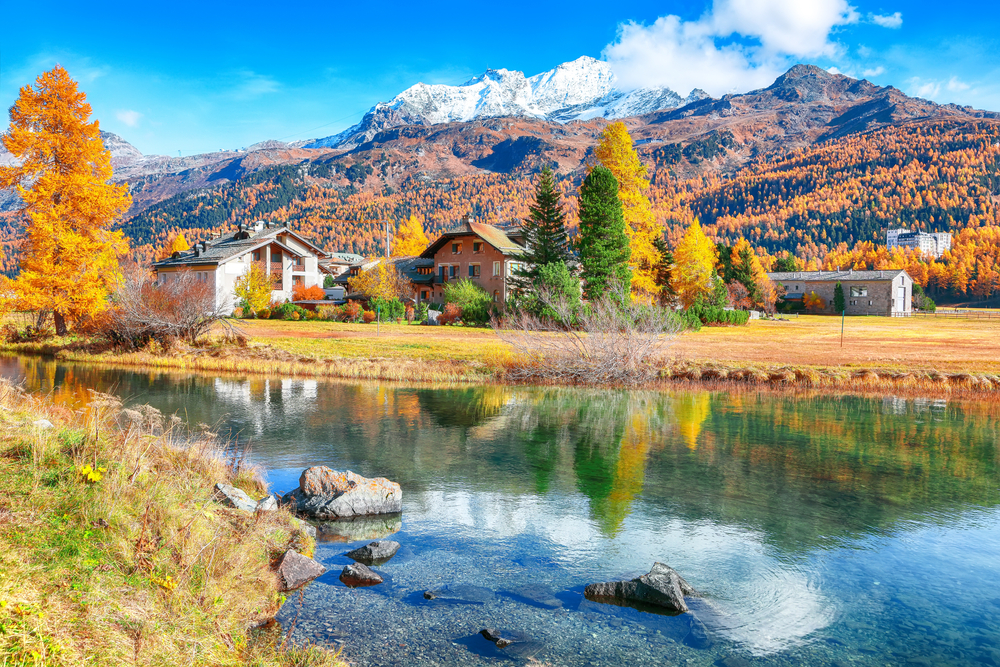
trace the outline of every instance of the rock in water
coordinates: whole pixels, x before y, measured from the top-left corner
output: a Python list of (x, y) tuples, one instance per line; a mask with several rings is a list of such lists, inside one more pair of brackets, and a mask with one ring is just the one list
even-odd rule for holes
[(277, 565), (277, 572), (279, 579), (279, 588), (283, 591), (290, 591), (300, 587), (325, 573), (327, 569), (312, 559), (289, 548), (281, 557)]
[(437, 588), (425, 591), (423, 595), (425, 599), (432, 600), (440, 600), (448, 602), (476, 603), (480, 604), (493, 601), (496, 595), (491, 590), (478, 586), (467, 584), (448, 584)]
[(383, 564), (393, 557), (400, 547), (399, 543), (391, 540), (372, 541), (369, 544), (349, 552), (345, 556), (366, 565)]
[(399, 485), (384, 478), (367, 479), (350, 471), (335, 471), (325, 466), (315, 466), (305, 470), (301, 475), (299, 488), (285, 495), (282, 500), (284, 504), (290, 505), (293, 510), (319, 519), (331, 519), (400, 512), (402, 508), (402, 493)]
[(687, 612), (688, 608), (683, 597), (687, 595), (696, 595), (695, 591), (675, 570), (664, 564), (657, 562), (648, 574), (629, 581), (623, 581), (591, 584), (586, 587), (584, 593), (587, 598), (597, 602), (610, 601), (621, 603), (643, 603), (659, 606), (675, 612)]
[(215, 487), (214, 499), (225, 505), (249, 512), (255, 512), (259, 504), (243, 491), (231, 485), (223, 483), (217, 483)]
[(348, 587), (357, 587), (370, 586), (382, 583), (384, 579), (378, 574), (365, 565), (360, 563), (354, 563), (345, 566), (339, 578)]

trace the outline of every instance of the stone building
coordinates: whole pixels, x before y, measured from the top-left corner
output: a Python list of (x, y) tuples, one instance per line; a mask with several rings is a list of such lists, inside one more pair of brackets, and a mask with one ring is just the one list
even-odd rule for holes
[(834, 307), (835, 287), (839, 281), (843, 289), (846, 314), (856, 315), (905, 316), (913, 314), (911, 302), (913, 279), (903, 270), (841, 271), (795, 272), (767, 273), (770, 279), (784, 287), (786, 292), (784, 300), (791, 302), (804, 300), (807, 294), (814, 292), (824, 301), (824, 308), (818, 312), (836, 314)]

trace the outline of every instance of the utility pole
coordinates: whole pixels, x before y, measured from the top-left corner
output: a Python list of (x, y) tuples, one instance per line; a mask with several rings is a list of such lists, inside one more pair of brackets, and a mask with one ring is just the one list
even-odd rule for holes
[(844, 340), (844, 323), (846, 311), (846, 308), (842, 313), (842, 322), (841, 343), (841, 348), (843, 348)]

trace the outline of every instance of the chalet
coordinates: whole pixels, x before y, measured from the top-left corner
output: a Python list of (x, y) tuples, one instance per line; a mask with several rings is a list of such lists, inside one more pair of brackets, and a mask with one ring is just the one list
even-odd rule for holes
[(246, 227), (239, 225), (236, 230), (213, 239), (198, 242), (189, 251), (175, 252), (172, 256), (152, 264), (159, 280), (169, 280), (180, 271), (190, 270), (201, 280), (207, 280), (215, 287), (217, 305), (235, 304), (235, 281), (248, 271), (253, 263), (261, 266), (274, 281), (273, 299), (281, 301), (291, 298), (294, 285), (322, 286), (324, 274), (319, 262), (329, 259), (330, 255), (311, 241), (286, 226), (272, 225), (262, 221)]
[(834, 301), (836, 284), (840, 282), (844, 294), (846, 315), (912, 316), (912, 291), (913, 281), (905, 270), (887, 270), (859, 271), (849, 270), (844, 271), (787, 272), (767, 273), (768, 277), (785, 288), (785, 301), (803, 300), (806, 294), (814, 292), (823, 299), (825, 306), (821, 312), (835, 314)]
[(494, 226), (473, 221), (470, 216), (465, 216), (458, 227), (445, 231), (420, 254), (419, 259), (424, 260), (411, 267), (418, 278), (411, 278), (416, 287), (418, 301), (442, 301), (444, 296), (444, 286), (449, 282), (465, 278), (477, 283), (491, 295), (494, 301), (503, 303), (509, 297), (508, 279), (520, 264), (520, 259), (524, 252), (523, 238), (518, 229), (504, 230)]

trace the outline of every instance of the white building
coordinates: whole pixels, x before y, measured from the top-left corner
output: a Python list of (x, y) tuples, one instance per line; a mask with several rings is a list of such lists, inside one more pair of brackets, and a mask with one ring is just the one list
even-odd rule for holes
[(886, 244), (888, 249), (903, 247), (918, 248), (926, 255), (933, 257), (939, 257), (946, 251), (951, 249), (952, 235), (948, 232), (931, 233), (921, 232), (916, 232), (906, 229), (899, 228), (886, 231)]
[(322, 287), (324, 276), (319, 261), (329, 258), (329, 253), (287, 227), (258, 222), (246, 228), (239, 226), (235, 231), (210, 240), (197, 242), (189, 251), (176, 252), (170, 257), (152, 264), (159, 280), (168, 280), (179, 271), (190, 270), (201, 279), (210, 281), (215, 288), (217, 305), (224, 308), (232, 307), (236, 302), (234, 287), (237, 279), (248, 271), (253, 263), (260, 266), (275, 280), (271, 298), (280, 301), (291, 300), (294, 285)]

